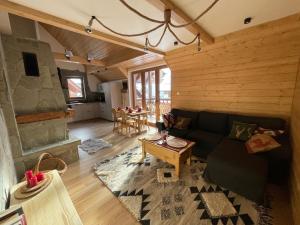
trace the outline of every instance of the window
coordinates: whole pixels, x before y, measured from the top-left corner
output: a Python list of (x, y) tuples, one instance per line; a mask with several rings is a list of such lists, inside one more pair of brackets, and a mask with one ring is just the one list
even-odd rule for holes
[(76, 78), (67, 78), (67, 83), (68, 87), (69, 97), (71, 99), (80, 99), (85, 98), (84, 93), (83, 79), (80, 77)]

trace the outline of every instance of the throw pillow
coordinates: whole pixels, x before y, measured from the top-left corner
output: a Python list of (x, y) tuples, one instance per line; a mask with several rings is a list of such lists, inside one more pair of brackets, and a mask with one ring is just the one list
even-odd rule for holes
[(254, 134), (265, 134), (269, 135), (273, 137), (277, 137), (285, 133), (285, 131), (283, 130), (277, 130), (269, 129), (261, 127), (258, 127), (254, 132)]
[(270, 135), (264, 134), (255, 134), (257, 135), (253, 135), (246, 143), (246, 146), (248, 153), (253, 154), (255, 153), (269, 151), (273, 149), (282, 146), (275, 140)]
[(229, 138), (236, 139), (243, 141), (246, 141), (251, 137), (257, 126), (256, 124), (251, 124), (243, 123), (235, 121), (233, 121), (233, 123), (231, 131), (229, 135)]
[(166, 128), (172, 128), (174, 126), (175, 122), (175, 116), (171, 113), (165, 113), (167, 114), (163, 114), (163, 122)]
[(174, 127), (178, 129), (187, 129), (191, 121), (191, 118), (182, 117), (178, 117), (176, 120), (175, 126)]

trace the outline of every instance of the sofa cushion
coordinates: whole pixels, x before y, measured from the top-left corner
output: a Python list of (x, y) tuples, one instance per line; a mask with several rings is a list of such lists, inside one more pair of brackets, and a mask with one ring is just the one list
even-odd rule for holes
[(184, 129), (171, 128), (168, 130), (169, 134), (169, 135), (181, 138), (186, 138), (187, 134), (189, 131), (190, 130)]
[(243, 142), (226, 138), (225, 137), (212, 153), (208, 155), (208, 163), (205, 172), (204, 177), (211, 182), (215, 183), (241, 195), (242, 195), (249, 199), (258, 203), (263, 203), (265, 187), (267, 182), (268, 168), (268, 164), (266, 160), (258, 156), (248, 154), (246, 150)]
[(197, 124), (197, 129), (201, 129), (202, 130), (216, 133), (221, 134), (225, 134), (226, 130), (227, 121), (228, 115), (223, 113), (219, 113), (202, 111), (200, 112), (199, 112)]
[(285, 130), (286, 123), (285, 120), (284, 120), (280, 118), (260, 117), (251, 116), (237, 115), (233, 115), (233, 114), (228, 116), (227, 133), (228, 133), (231, 131), (233, 122), (236, 121), (244, 123), (255, 124), (260, 127), (266, 128), (268, 129), (272, 129)]
[(189, 111), (180, 109), (172, 109), (171, 112), (175, 117), (180, 117), (191, 118), (191, 122), (189, 126), (189, 128), (193, 128), (197, 126), (195, 125), (197, 121), (198, 116), (198, 112), (193, 111)]
[(256, 124), (240, 123), (242, 122), (233, 121), (232, 127), (229, 136), (229, 138), (234, 139), (240, 140), (242, 141), (246, 141), (250, 139), (257, 126)]
[(191, 130), (187, 133), (186, 138), (192, 141), (196, 142), (196, 144), (193, 149), (193, 153), (194, 155), (204, 159), (206, 159), (208, 154), (212, 152), (218, 144), (222, 141), (223, 137), (223, 135), (214, 133), (208, 132), (201, 130)]
[(265, 152), (270, 151), (281, 146), (275, 139), (270, 136), (266, 134), (255, 134), (257, 135), (253, 135), (246, 143), (246, 146), (248, 153), (253, 154), (261, 152)]
[(177, 116), (174, 126), (174, 128), (181, 129), (188, 129), (188, 128), (190, 125), (192, 119), (191, 118), (183, 117), (179, 116), (178, 118)]

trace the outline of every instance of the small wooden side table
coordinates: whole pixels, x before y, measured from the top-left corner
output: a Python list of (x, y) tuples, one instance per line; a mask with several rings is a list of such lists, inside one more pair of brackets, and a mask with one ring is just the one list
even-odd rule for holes
[(10, 206), (17, 204), (21, 204), (25, 215), (26, 219), (28, 225), (83, 225), (78, 214), (66, 189), (57, 171), (55, 170), (49, 172), (53, 177), (52, 181), (46, 189), (42, 191), (37, 195), (27, 199), (19, 200), (14, 197), (14, 191), (25, 182), (22, 182), (18, 184), (13, 186), (11, 190), (11, 197)]

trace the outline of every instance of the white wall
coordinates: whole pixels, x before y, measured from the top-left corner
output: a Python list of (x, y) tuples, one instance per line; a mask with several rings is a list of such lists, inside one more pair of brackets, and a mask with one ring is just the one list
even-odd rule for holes
[(0, 11), (0, 33), (10, 34), (12, 33), (9, 19), (9, 16), (7, 12), (4, 12)]
[(102, 83), (101, 82), (96, 76), (92, 75), (88, 74), (90, 75), (87, 75), (88, 83), (89, 87), (91, 91), (92, 92), (97, 92), (98, 84)]
[(122, 81), (112, 81), (114, 82), (110, 82), (111, 99), (111, 108), (120, 107), (122, 106), (122, 97), (121, 93), (122, 85)]

